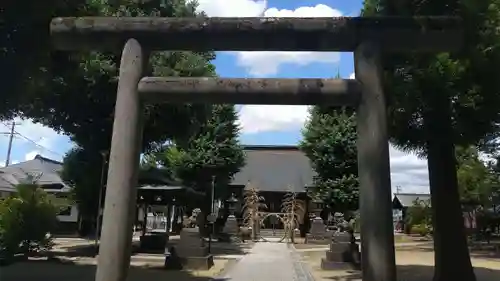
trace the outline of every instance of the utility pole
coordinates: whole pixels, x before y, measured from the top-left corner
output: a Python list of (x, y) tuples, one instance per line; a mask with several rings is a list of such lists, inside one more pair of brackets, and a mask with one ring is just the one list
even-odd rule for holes
[(401, 186), (397, 185), (399, 186), (396, 186), (396, 194), (399, 194), (400, 193), (402, 189)]
[(8, 144), (7, 153), (6, 159), (5, 166), (7, 166), (10, 164), (10, 160), (12, 148), (13, 139), (15, 134), (15, 127), (17, 124), (13, 121), (11, 125), (10, 132), (4, 134), (8, 134), (9, 136), (9, 140)]

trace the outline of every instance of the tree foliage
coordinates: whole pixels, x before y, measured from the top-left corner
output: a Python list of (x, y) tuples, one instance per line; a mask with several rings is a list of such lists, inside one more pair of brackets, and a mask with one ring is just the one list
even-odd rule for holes
[(185, 184), (206, 191), (208, 185), (212, 184), (212, 178), (216, 185), (216, 191), (217, 197), (225, 198), (227, 194), (227, 186), (232, 178), (241, 168), (245, 163), (245, 159), (243, 151), (238, 139), (239, 132), (239, 128), (237, 124), (237, 115), (233, 105), (214, 105), (211, 116), (196, 129), (194, 134), (189, 137), (187, 143), (177, 143), (177, 150), (168, 152), (170, 161), (177, 163), (174, 167), (176, 176)]
[(457, 157), (457, 162), (458, 166), (457, 171), (458, 185), (462, 204), (469, 205), (474, 208), (478, 206), (491, 207), (491, 196), (495, 188), (498, 184), (497, 180), (492, 172), (483, 161), (480, 160), (477, 148), (471, 146), (469, 147), (457, 147), (456, 151)]
[[(47, 69), (50, 76), (32, 99), (23, 109), (25, 116), (70, 136), (74, 142), (86, 149), (107, 150), (111, 141), (111, 135), (114, 116), (114, 108), (116, 97), (117, 79), (120, 57), (111, 53), (89, 52), (70, 52), (52, 51), (51, 62)], [(187, 134), (186, 128), (190, 128), (191, 123), (204, 118), (208, 107), (204, 105), (183, 105), (161, 104), (159, 105), (148, 105), (144, 110), (144, 148), (148, 148), (155, 143), (162, 143), (175, 137), (181, 137)], [(100, 0), (89, 0), (85, 6), (78, 11), (79, 14), (97, 16), (138, 16), (191, 17), (197, 16), (194, 5), (181, 1), (163, 1), (159, 0), (149, 1), (121, 1), (117, 4), (112, 5)], [(149, 60), (150, 66), (148, 73), (157, 76), (213, 76), (215, 72), (214, 66), (209, 62), (215, 57), (213, 52), (165, 52), (152, 52)]]
[(423, 54), (414, 53), (398, 55), (394, 54), (385, 54), (382, 59), (383, 81), (390, 108), (389, 112), (390, 132), (394, 143), (403, 148), (424, 154), (428, 157), (430, 186), (432, 197), (436, 270), (434, 280), (449, 280), (459, 278), (470, 280), (475, 279), (467, 247), (457, 181), (454, 143), (465, 146), (480, 144), (497, 134), (497, 126), (500, 117), (498, 109), (494, 105), (500, 101), (500, 84), (491, 72), (500, 62), (498, 27), (500, 17), (497, 0), (479, 1), (461, 0), (423, 1), (365, 0), (363, 15), (386, 15), (409, 16), (417, 15), (460, 16), (464, 22), (465, 44), (461, 51), (455, 53)]
[(6, 71), (2, 72), (2, 95), (0, 95), (0, 120), (11, 118), (19, 112), (25, 104), (31, 102), (31, 98), (37, 94), (39, 88), (47, 77), (47, 67), (50, 63), (49, 51), (51, 47), (50, 44), (49, 23), (54, 16), (77, 15), (82, 7), (83, 1), (51, 0), (44, 1), (30, 0), (25, 1), (3, 0), (0, 4), (0, 64)]
[(55, 230), (57, 223), (57, 214), (68, 204), (64, 204), (62, 200), (58, 200), (55, 196), (48, 194), (36, 183), (24, 183), (16, 186), (16, 192), (10, 196), (0, 201), (0, 246), (8, 257), (21, 252), (27, 254), (33, 251), (49, 249), (52, 245), (50, 237), (46, 235)]
[(73, 187), (72, 194), (78, 208), (80, 216), (85, 219), (94, 219), (97, 215), (99, 200), (99, 192), (102, 191), (104, 195), (103, 185), (106, 181), (107, 175), (107, 154), (76, 146), (67, 152), (63, 160), (63, 168), (61, 174), (63, 180)]
[(311, 117), (306, 123), (303, 133), (303, 139), (300, 145), (301, 149), (307, 156), (310, 160), (313, 168), (316, 173), (313, 186), (310, 191), (312, 196), (321, 199), (326, 203), (332, 206), (335, 210), (343, 212), (347, 210), (353, 210), (357, 209), (359, 195), (357, 170), (356, 127), (356, 119), (355, 114), (352, 109), (333, 107), (324, 107), (316, 106), (311, 109)]
[(426, 131), (424, 119), (427, 103), (432, 102), (427, 96), (445, 96), (452, 101), (452, 116), (453, 133), (452, 138), (455, 144), (467, 146), (483, 142), (491, 137), (496, 136), (498, 130), (499, 111), (493, 104), (500, 102), (500, 83), (491, 72), (500, 62), (500, 51), (496, 47), (500, 42), (497, 26), (500, 22), (497, 0), (479, 1), (462, 0), (430, 1), (409, 1), (365, 0), (363, 15), (398, 15), (402, 16), (423, 15), (439, 15), (458, 16), (464, 19), (465, 35), (465, 46), (461, 52), (452, 54), (446, 53), (425, 55), (419, 54), (387, 55), (382, 62), (385, 72), (384, 86), (391, 108), (388, 119), (393, 142), (401, 147), (422, 152), (426, 152)]
[[(229, 194), (228, 186), (234, 174), (238, 172), (245, 163), (244, 153), (238, 139), (239, 129), (237, 122), (237, 114), (233, 105), (213, 105), (210, 114), (205, 121), (201, 121), (198, 125), (194, 125), (188, 130), (192, 133), (184, 140), (177, 139), (176, 143), (171, 143), (155, 152), (155, 157), (169, 176), (178, 180), (185, 185), (205, 193), (205, 198), (203, 206), (199, 206), (204, 214), (210, 213), (212, 204), (211, 198), (225, 199)], [(201, 223), (205, 224), (206, 215), (202, 215)]]
[(431, 204), (430, 200), (418, 200), (418, 199), (414, 201), (412, 206), (408, 207), (406, 213), (405, 229), (410, 232), (415, 232), (424, 236), (431, 232), (432, 228), (432, 217)]
[[(24, 115), (69, 136), (78, 146), (65, 156), (63, 178), (75, 186), (76, 199), (84, 216), (91, 218), (95, 217), (97, 209), (103, 161), (100, 152), (110, 150), (120, 57), (114, 54), (98, 52), (73, 52), (51, 51), (50, 56), (50, 63), (47, 67), (47, 77), (37, 93), (23, 108)], [(191, 130), (201, 123), (211, 112), (211, 106), (202, 104), (192, 105), (159, 104), (146, 106), (144, 110), (144, 124), (143, 151), (150, 151), (168, 141), (176, 140), (184, 142), (192, 134)], [(195, 12), (195, 3), (191, 1), (164, 1), (160, 0), (146, 1), (115, 1), (89, 0), (79, 9), (68, 14), (57, 14), (61, 16), (89, 15), (94, 16), (146, 16), (169, 17), (186, 17), (203, 16)], [(213, 52), (189, 52), (166, 51), (151, 53), (147, 75), (162, 76), (215, 76), (215, 67), (209, 62), (216, 57)], [(107, 166), (103, 174), (107, 176)]]

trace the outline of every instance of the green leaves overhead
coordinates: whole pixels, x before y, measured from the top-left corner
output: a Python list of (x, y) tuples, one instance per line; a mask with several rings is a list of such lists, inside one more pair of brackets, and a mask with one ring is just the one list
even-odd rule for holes
[[(23, 107), (24, 115), (67, 135), (75, 142), (86, 149), (107, 150), (110, 146), (120, 56), (108, 53), (88, 52), (73, 53), (53, 51), (50, 57), (50, 62), (47, 66), (47, 76), (44, 83)], [(204, 119), (210, 111), (210, 107), (205, 105), (182, 105), (162, 104), (160, 105), (148, 105), (144, 112), (144, 149), (148, 149), (159, 143), (178, 138), (186, 138), (189, 133), (187, 129)], [(111, 5), (106, 1), (92, 0), (71, 15), (114, 16), (148, 16), (191, 17), (198, 16), (195, 12), (192, 4), (186, 5), (186, 1), (148, 1), (144, 4), (139, 1), (121, 1), (120, 4)], [(150, 58), (150, 75), (165, 76), (215, 76), (215, 67), (209, 62), (216, 57), (213, 52), (153, 52)]]
[(245, 162), (244, 154), (238, 139), (239, 129), (237, 123), (237, 115), (233, 105), (213, 105), (212, 112), (210, 118), (197, 127), (193, 129), (193, 133), (186, 142), (182, 143), (178, 142), (175, 146), (167, 149), (162, 157), (162, 166), (171, 167), (175, 170), (174, 174), (186, 185), (204, 189), (212, 182), (212, 177), (215, 177), (216, 187), (216, 193), (221, 196), (225, 195), (225, 188), (230, 180), (241, 168)]
[(316, 106), (311, 109), (311, 117), (307, 122), (303, 131), (303, 140), (300, 145), (301, 149), (309, 158), (316, 173), (314, 180), (314, 186), (310, 191), (312, 196), (320, 198), (330, 205), (336, 210), (340, 211), (357, 209), (359, 193), (358, 189), (356, 140), (357, 136), (354, 110), (344, 108), (332, 107), (322, 107)]
[(500, 103), (500, 82), (493, 70), (500, 64), (500, 35), (497, 27), (500, 23), (499, 0), (479, 1), (463, 0), (423, 1), (400, 1), (364, 0), (363, 15), (395, 15), (402, 16), (425, 15), (439, 15), (460, 16), (464, 21), (465, 45), (462, 51), (457, 53), (385, 55), (383, 60), (384, 78), (384, 87), (390, 108), (388, 117), (392, 141), (398, 146), (406, 149), (425, 152), (426, 131), (423, 120), (427, 109), (432, 108), (428, 100), (434, 95), (445, 95), (451, 100), (452, 110), (453, 140), (458, 145), (482, 144), (498, 136), (498, 126), (500, 119), (500, 111), (496, 105)]

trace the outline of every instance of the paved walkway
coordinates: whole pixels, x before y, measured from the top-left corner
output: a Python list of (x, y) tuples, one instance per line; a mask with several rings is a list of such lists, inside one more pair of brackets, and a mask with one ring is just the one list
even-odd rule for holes
[(284, 243), (278, 243), (262, 242), (256, 244), (253, 248), (250, 253), (246, 255), (232, 267), (226, 275), (214, 280), (219, 281), (295, 281), (314, 281), (312, 276), (304, 264), (300, 262), (299, 257), (294, 248)]
[[(423, 242), (407, 242), (395, 243), (395, 249), (400, 248), (418, 246), (433, 246), (432, 241), (429, 242), (427, 241)], [(296, 249), (297, 252), (310, 252), (325, 251), (329, 250), (329, 246), (320, 246), (316, 247), (299, 249)], [(357, 244), (360, 245), (360, 243)]]

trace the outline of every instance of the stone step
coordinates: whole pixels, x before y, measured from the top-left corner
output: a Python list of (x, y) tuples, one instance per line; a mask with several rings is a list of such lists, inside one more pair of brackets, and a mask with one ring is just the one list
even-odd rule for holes
[(281, 237), (285, 235), (285, 231), (283, 230), (274, 230), (276, 231), (270, 230), (265, 230), (261, 229), (260, 231), (260, 235), (264, 237)]

